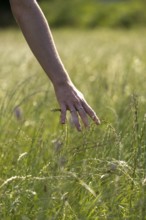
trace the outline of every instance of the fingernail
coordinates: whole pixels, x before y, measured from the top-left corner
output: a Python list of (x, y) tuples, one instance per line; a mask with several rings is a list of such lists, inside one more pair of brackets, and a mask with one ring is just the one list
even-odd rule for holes
[(99, 126), (101, 123), (101, 122), (98, 118), (97, 123)]
[(61, 124), (65, 124), (65, 121), (61, 121)]

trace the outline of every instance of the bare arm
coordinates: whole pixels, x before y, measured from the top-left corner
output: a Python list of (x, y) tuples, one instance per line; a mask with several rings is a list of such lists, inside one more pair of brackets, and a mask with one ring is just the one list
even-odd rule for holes
[(79, 121), (78, 115), (80, 116), (86, 128), (89, 124), (87, 114), (98, 124), (101, 123), (95, 113), (87, 103), (82, 95), (73, 84), (66, 70), (63, 65), (56, 49), (50, 29), (45, 17), (40, 8), (35, 0), (10, 0), (12, 10), (13, 14), (21, 29), (32, 51), (46, 73), (52, 82), (55, 90), (56, 96), (58, 100), (61, 110), (61, 123), (65, 124), (66, 116), (66, 111), (70, 110), (74, 124), (78, 130), (82, 130)]

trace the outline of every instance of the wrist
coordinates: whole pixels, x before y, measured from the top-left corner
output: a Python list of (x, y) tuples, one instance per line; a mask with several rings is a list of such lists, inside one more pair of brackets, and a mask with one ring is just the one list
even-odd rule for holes
[(52, 79), (51, 80), (53, 85), (55, 89), (57, 89), (61, 87), (68, 86), (70, 86), (72, 83), (70, 78), (66, 72), (62, 73), (60, 73), (56, 76), (52, 77)]

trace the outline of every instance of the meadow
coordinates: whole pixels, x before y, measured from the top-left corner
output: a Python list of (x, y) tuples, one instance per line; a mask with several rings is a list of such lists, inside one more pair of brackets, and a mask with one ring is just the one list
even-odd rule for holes
[(90, 129), (84, 129), (78, 133), (71, 122), (69, 113), (67, 124), (63, 126), (59, 124), (59, 113), (50, 110), (58, 107), (52, 85), (31, 53), (19, 30), (9, 29), (0, 31), (0, 150), (0, 220), (127, 220), (146, 220), (146, 214), (146, 96), (146, 30), (111, 30), (107, 29), (85, 30), (57, 29), (52, 31), (60, 55), (74, 83), (83, 93), (86, 99), (96, 112), (102, 123), (98, 127), (90, 120)]

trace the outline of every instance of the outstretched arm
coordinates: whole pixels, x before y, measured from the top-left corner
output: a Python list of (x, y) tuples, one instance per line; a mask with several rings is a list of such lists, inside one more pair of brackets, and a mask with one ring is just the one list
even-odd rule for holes
[(79, 121), (78, 115), (80, 116), (86, 128), (89, 126), (88, 118), (88, 114), (93, 120), (96, 124), (100, 124), (100, 122), (94, 111), (92, 109), (87, 103), (82, 95), (73, 84), (68, 74), (61, 61), (54, 43), (52, 35), (47, 22), (44, 15), (39, 6), (35, 0), (10, 0), (10, 2), (13, 14), (23, 33), (32, 51), (46, 73), (52, 82), (54, 87), (55, 93), (61, 109), (61, 123), (64, 124), (66, 120), (66, 111), (69, 110), (72, 116), (73, 122), (80, 132), (81, 128)]

